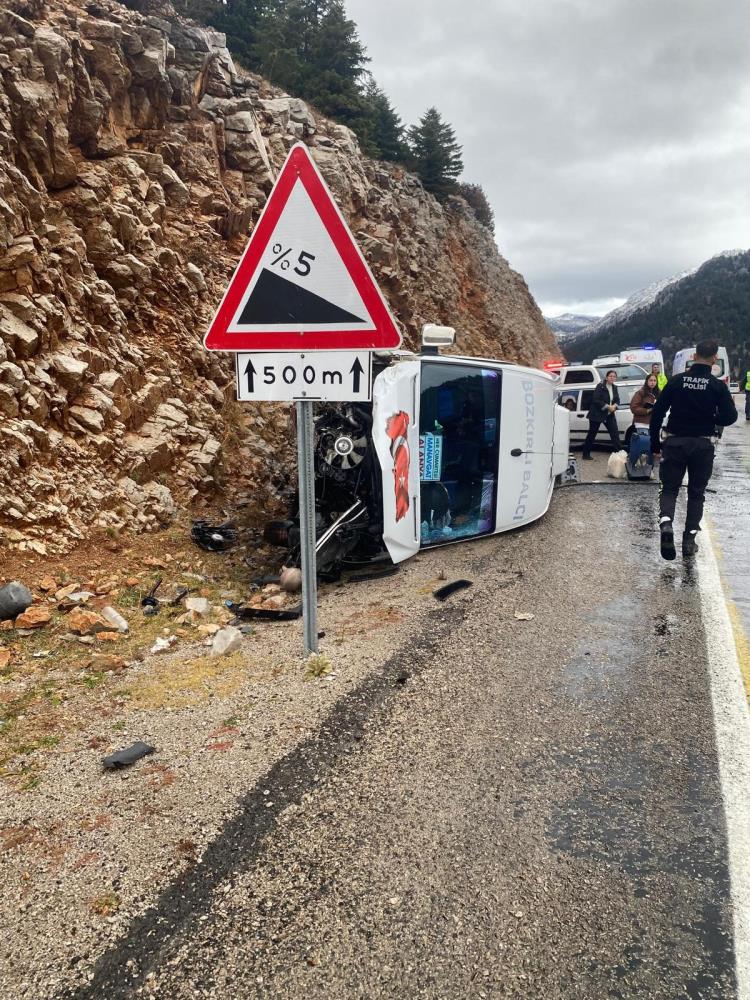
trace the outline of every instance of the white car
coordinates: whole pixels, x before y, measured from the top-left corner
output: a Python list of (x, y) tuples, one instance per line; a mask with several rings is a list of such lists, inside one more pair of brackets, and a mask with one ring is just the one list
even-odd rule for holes
[[(619, 431), (622, 438), (633, 421), (633, 415), (629, 405), (634, 393), (642, 387), (649, 373), (639, 365), (618, 363), (600, 366), (569, 366), (560, 370), (557, 397), (558, 405), (565, 407), (569, 412), (571, 443), (582, 443), (589, 429), (588, 414), (596, 385), (606, 376), (606, 371), (615, 370), (618, 374), (616, 385), (621, 402), (615, 414)], [(610, 444), (610, 437), (605, 425), (601, 423), (595, 442)]]
[[(394, 351), (374, 355), (372, 403), (320, 404), (315, 417), (318, 571), (334, 578), (344, 566), (372, 564), (388, 557), (396, 564), (425, 548), (513, 530), (541, 517), (548, 508), (554, 483), (569, 465), (569, 423), (567, 413), (555, 405), (556, 379), (542, 371), (491, 359), (438, 355), (435, 343), (452, 344), (450, 328), (425, 328), (422, 355)], [(291, 521), (269, 524), (265, 539), (287, 546), (292, 562), (300, 557), (297, 512)]]

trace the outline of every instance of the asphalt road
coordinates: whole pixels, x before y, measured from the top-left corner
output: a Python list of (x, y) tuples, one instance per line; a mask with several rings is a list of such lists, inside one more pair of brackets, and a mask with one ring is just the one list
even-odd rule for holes
[(750, 424), (744, 420), (744, 395), (734, 398), (741, 416), (736, 424), (726, 429), (718, 453), (712, 485), (717, 492), (709, 495), (707, 507), (716, 545), (720, 554), (723, 576), (744, 635), (750, 635)]
[[(576, 1000), (626, 998), (730, 1000), (737, 996), (727, 842), (701, 604), (701, 568), (660, 562), (655, 532), (655, 486), (575, 486), (559, 490), (544, 521), (521, 533), (421, 556), (475, 583), (436, 608), (426, 627), (357, 690), (342, 698), (318, 733), (278, 763), (246, 797), (239, 812), (199, 862), (164, 892), (155, 908), (134, 922), (123, 940), (97, 962), (90, 985), (74, 994), (77, 1000), (155, 995), (164, 998), (535, 998)], [(719, 458), (716, 486), (731, 480), (732, 443)]]

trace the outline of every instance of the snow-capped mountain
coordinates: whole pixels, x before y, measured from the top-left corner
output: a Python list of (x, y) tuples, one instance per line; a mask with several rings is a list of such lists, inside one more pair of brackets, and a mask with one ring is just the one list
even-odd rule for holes
[(569, 337), (564, 346), (565, 353), (589, 361), (596, 356), (614, 354), (631, 346), (650, 344), (662, 350), (667, 368), (675, 351), (693, 345), (702, 338), (715, 337), (728, 351), (732, 373), (750, 363), (750, 250), (731, 250), (717, 254), (696, 268), (651, 285), (634, 294), (622, 305), (576, 335)]
[[(608, 313), (585, 329), (585, 335), (596, 335), (622, 323), (634, 314), (647, 309), (652, 305), (660, 294), (668, 288), (695, 274), (707, 263), (741, 255), (748, 251), (740, 249), (719, 252), (707, 261), (671, 277), (654, 282), (646, 287), (635, 292), (620, 306)], [(582, 328), (578, 333), (584, 333)]]
[(576, 314), (572, 313), (567, 313), (554, 317), (545, 317), (547, 324), (555, 334), (557, 339), (560, 344), (581, 333), (590, 326), (598, 321), (601, 317)]

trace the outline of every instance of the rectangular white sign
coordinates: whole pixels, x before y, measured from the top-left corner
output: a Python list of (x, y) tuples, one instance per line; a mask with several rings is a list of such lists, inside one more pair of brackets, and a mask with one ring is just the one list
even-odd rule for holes
[(271, 352), (236, 353), (237, 397), (239, 401), (369, 401), (371, 397), (372, 352), (368, 351), (312, 351), (303, 353)]

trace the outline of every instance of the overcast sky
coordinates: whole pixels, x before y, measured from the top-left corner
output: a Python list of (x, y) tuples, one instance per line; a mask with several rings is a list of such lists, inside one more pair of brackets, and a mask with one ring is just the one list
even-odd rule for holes
[(499, 249), (524, 276), (545, 313), (606, 311), (643, 286), (696, 265), (721, 250), (750, 247), (750, 0), (345, 0), (372, 61), (369, 67), (407, 125), (416, 121), (428, 106), (435, 104), (463, 144), (464, 180), (481, 183), (494, 209)]

